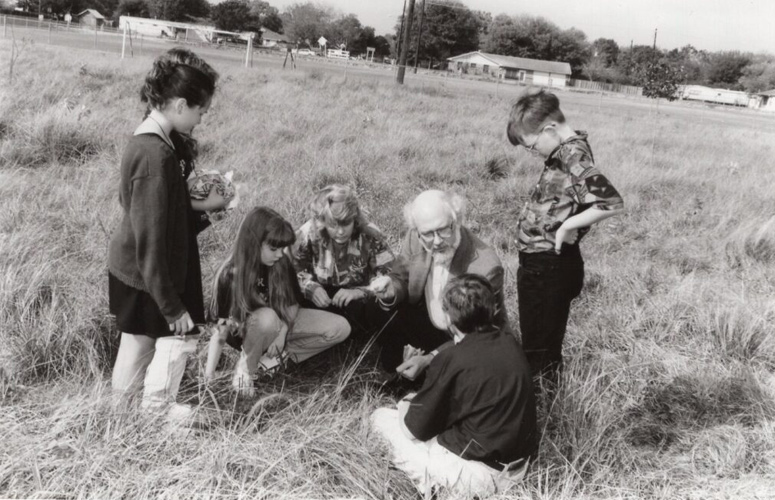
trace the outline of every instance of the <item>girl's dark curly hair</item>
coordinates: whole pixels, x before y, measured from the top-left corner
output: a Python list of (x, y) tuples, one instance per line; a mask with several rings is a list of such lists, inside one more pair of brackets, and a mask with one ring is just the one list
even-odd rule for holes
[(166, 53), (156, 59), (150, 72), (146, 75), (145, 82), (140, 92), (141, 101), (148, 104), (149, 108), (162, 108), (170, 99), (179, 98), (185, 98), (188, 106), (204, 106), (214, 95), (217, 73), (204, 71), (194, 66), (173, 61)]

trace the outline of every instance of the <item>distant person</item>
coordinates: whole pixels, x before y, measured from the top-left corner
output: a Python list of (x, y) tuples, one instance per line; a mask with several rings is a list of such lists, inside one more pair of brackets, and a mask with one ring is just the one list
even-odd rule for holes
[[(393, 265), (387, 285), (376, 293), (381, 306), (387, 309), (397, 309), (396, 316), (388, 325), (380, 338), (382, 348), (381, 355), (383, 367), (390, 371), (396, 371), (411, 381), (423, 372), (439, 349), (448, 347), (450, 338), (448, 331), (450, 319), (442, 309), (442, 292), (451, 279), (465, 273), (480, 274), (488, 279), (494, 290), (497, 309), (495, 319), (496, 326), (505, 332), (511, 332), (503, 302), (503, 267), (495, 251), (473, 234), (465, 225), (465, 200), (456, 194), (436, 190), (428, 190), (418, 195), (405, 209), (406, 222), (409, 228), (398, 257)], [(424, 351), (424, 356), (412, 356), (409, 360), (404, 359), (405, 345)]]
[(513, 106), (507, 128), (509, 142), (545, 159), (539, 178), (519, 218), (518, 229), (519, 268), (517, 278), (519, 316), (523, 347), (534, 375), (545, 375), (551, 387), (556, 387), (562, 364), (562, 346), (572, 300), (579, 295), (583, 287), (584, 265), (578, 243), (590, 226), (622, 212), (623, 199), (606, 177), (596, 167), (586, 132), (576, 131), (567, 124), (556, 95), (543, 91), (523, 95)]
[(536, 407), (529, 367), (520, 346), (513, 335), (496, 327), (498, 306), (494, 290), (488, 280), (479, 275), (465, 274), (451, 280), (443, 297), (443, 310), (449, 317), (455, 345), (439, 353), (431, 362), (423, 385), (416, 395), (411, 394), (399, 402), (397, 409), (380, 408), (371, 415), (372, 428), (389, 443), (396, 467), (407, 473), (422, 495), (429, 499), (432, 489), (442, 487), (453, 498), (491, 495), (501, 493), (524, 477), (529, 462), (537, 450)]
[(210, 316), (221, 323), (208, 356), (206, 378), (212, 378), (220, 352), (219, 343), (224, 342), (241, 351), (232, 380), (234, 389), (241, 395), (250, 396), (254, 395), (254, 382), (262, 356), (267, 355), (274, 358), (288, 356), (292, 361), (299, 363), (345, 340), (350, 332), (350, 326), (343, 317), (329, 312), (299, 307), (300, 291), (293, 265), (287, 253), (296, 238), (292, 226), (275, 211), (266, 207), (258, 207), (249, 212), (240, 226), (233, 251), (220, 267), (214, 278)]
[(321, 189), (314, 194), (309, 206), (310, 219), (297, 230), (293, 253), (300, 284), (304, 297), (316, 307), (340, 314), (346, 317), (356, 331), (364, 332), (381, 325), (385, 315), (376, 304), (375, 295), (368, 286), (375, 277), (388, 274), (395, 257), (381, 231), (373, 224), (368, 222), (362, 212), (354, 190), (348, 186), (333, 184)]
[(200, 266), (195, 227), (198, 217), (192, 210), (204, 211), (224, 207), (230, 201), (213, 190), (208, 199), (194, 202), (189, 197), (186, 180), (193, 166), (195, 151), (186, 150), (172, 139), (179, 134), (189, 134), (208, 111), (215, 88), (216, 74), (162, 57), (156, 59), (141, 91), (141, 100), (149, 104), (150, 112), (129, 141), (123, 153), (120, 171), (119, 200), (123, 213), (122, 219), (111, 239), (108, 255), (110, 312), (115, 315), (121, 339), (112, 379), (113, 390), (124, 395), (139, 387), (144, 377), (143, 407), (168, 410), (169, 418), (186, 417), (191, 409), (174, 404), (185, 366), (187, 355), (195, 350), (196, 340), (190, 334), (195, 332), (195, 323), (204, 323), (204, 311)]

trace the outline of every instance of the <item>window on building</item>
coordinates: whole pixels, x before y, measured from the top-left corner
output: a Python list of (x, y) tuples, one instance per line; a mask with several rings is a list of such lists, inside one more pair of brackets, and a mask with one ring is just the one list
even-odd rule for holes
[(485, 74), (489, 74), (489, 65), (483, 65), (483, 73)]
[(526, 77), (526, 73), (527, 72), (519, 70), (521, 71), (518, 71), (517, 76), (518, 81), (523, 82), (524, 82)]

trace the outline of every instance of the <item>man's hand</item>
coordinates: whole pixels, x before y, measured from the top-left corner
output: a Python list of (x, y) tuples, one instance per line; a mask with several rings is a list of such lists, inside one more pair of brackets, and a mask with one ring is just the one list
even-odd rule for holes
[(169, 323), (169, 330), (177, 336), (183, 336), (194, 328), (194, 323), (189, 313), (186, 311), (177, 319), (173, 323)]
[(559, 255), (563, 243), (573, 244), (577, 241), (578, 237), (578, 229), (574, 229), (568, 230), (563, 223), (559, 228), (556, 233), (555, 252)]
[(384, 284), (379, 287), (373, 287), (372, 289), (378, 299), (384, 302), (390, 302), (394, 299), (396, 294), (394, 285), (393, 280), (388, 278), (388, 280), (384, 280)]
[(410, 358), (397, 367), (396, 370), (400, 375), (409, 380), (415, 380), (430, 364), (434, 356), (431, 353), (426, 355), (417, 355)]
[(358, 289), (340, 289), (334, 296), (331, 302), (334, 306), (341, 308), (347, 306), (351, 301), (365, 299), (367, 294), (363, 291)]
[(312, 295), (312, 301), (317, 307), (324, 308), (328, 308), (331, 304), (331, 299), (325, 289), (321, 287), (316, 287)]

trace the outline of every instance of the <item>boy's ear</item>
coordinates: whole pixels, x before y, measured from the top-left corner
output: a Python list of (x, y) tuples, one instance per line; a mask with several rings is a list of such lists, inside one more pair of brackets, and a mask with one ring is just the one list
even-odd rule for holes
[(507, 136), (510, 143), (514, 146), (518, 146), (521, 144), (516, 128), (517, 128), (514, 123), (507, 123)]

